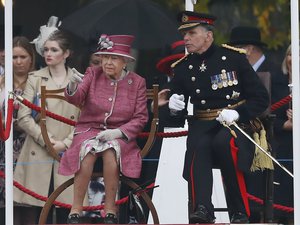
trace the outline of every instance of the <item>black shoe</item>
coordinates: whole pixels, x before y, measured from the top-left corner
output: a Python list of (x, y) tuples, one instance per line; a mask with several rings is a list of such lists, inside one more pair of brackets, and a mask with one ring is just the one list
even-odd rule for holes
[(214, 223), (215, 221), (215, 217), (211, 215), (208, 211), (205, 206), (201, 205), (198, 205), (196, 209), (193, 213), (190, 214), (189, 218), (189, 222), (190, 224), (201, 223)]
[(118, 220), (116, 216), (117, 215), (115, 215), (111, 213), (107, 213), (103, 220), (104, 224), (118, 224)]
[(67, 219), (67, 224), (80, 224), (80, 217), (78, 213), (72, 213), (74, 214), (70, 214)]
[(231, 219), (231, 223), (240, 224), (247, 224), (249, 223), (249, 219), (247, 215), (243, 213), (234, 213)]

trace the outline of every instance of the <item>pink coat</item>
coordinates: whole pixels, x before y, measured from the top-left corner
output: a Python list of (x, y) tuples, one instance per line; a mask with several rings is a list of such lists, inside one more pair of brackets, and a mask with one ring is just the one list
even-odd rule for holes
[(146, 83), (144, 78), (130, 71), (122, 80), (116, 81), (110, 79), (104, 75), (101, 68), (95, 68), (89, 67), (86, 72), (82, 83), (79, 84), (77, 90), (74, 95), (70, 96), (65, 91), (65, 96), (70, 103), (81, 107), (81, 114), (75, 127), (74, 137), (71, 145), (64, 154), (61, 160), (59, 170), (59, 174), (66, 175), (70, 175), (76, 173), (79, 169), (80, 164), (79, 153), (81, 145), (84, 141), (97, 135), (101, 130), (119, 128), (126, 136), (128, 140), (122, 139), (118, 139), (121, 149), (121, 172), (126, 176), (133, 178), (139, 178), (141, 169), (141, 163), (140, 149), (136, 142), (136, 138), (143, 129), (148, 119), (146, 91)]

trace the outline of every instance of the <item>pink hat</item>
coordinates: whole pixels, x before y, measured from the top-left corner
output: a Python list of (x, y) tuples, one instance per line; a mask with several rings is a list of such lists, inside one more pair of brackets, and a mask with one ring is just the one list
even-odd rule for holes
[(183, 40), (182, 40), (174, 42), (171, 46), (171, 54), (163, 58), (156, 64), (156, 68), (161, 72), (166, 74), (170, 76), (172, 75), (171, 70), (171, 64), (183, 57), (185, 54), (185, 44)]
[(114, 55), (123, 56), (133, 61), (136, 59), (130, 55), (131, 44), (134, 40), (134, 36), (130, 35), (110, 35), (102, 34), (99, 39), (98, 44), (97, 52), (94, 54), (105, 55)]

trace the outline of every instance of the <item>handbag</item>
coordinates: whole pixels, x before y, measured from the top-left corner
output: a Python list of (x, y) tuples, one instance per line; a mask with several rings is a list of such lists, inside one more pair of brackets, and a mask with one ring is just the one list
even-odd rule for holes
[(129, 219), (128, 223), (131, 224), (146, 224), (146, 220), (144, 211), (138, 195), (137, 193), (134, 193), (134, 191), (130, 191), (128, 196), (127, 211), (128, 219)]
[[(33, 104), (37, 106), (40, 106), (40, 95), (38, 92), (34, 97), (32, 103)], [(33, 109), (32, 110), (31, 115), (35, 121), (38, 121), (40, 116), (39, 117), (40, 113), (39, 112)]]

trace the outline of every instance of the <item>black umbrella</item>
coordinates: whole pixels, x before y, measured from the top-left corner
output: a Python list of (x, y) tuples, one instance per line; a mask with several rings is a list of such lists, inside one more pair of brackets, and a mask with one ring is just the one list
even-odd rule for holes
[(149, 0), (96, 0), (63, 19), (61, 28), (65, 29), (83, 38), (87, 41), (97, 39), (100, 34), (130, 34), (136, 36), (133, 45), (134, 47), (140, 49), (161, 48), (181, 38), (181, 36), (177, 29), (177, 23), (175, 17), (155, 3)]

